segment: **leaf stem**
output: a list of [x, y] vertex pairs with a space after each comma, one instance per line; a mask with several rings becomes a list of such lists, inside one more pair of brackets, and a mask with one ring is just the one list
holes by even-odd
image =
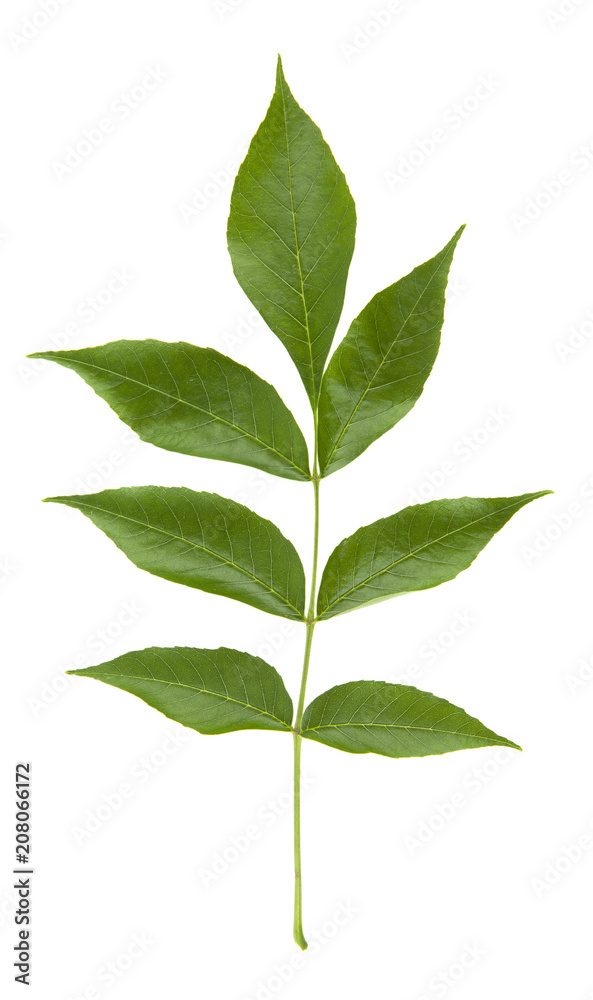
[[294, 858], [295, 880], [294, 915], [293, 933], [295, 941], [302, 950], [307, 949], [308, 944], [304, 936], [302, 924], [302, 879], [301, 846], [301, 749], [302, 742], [301, 727], [305, 703], [305, 697], [315, 622], [316, 587], [318, 558], [320, 495], [317, 453], [317, 415], [314, 411], [315, 433], [313, 481], [314, 497], [314, 529], [312, 569], [310, 599], [306, 625], [306, 636], [302, 676], [293, 737], [294, 745]]

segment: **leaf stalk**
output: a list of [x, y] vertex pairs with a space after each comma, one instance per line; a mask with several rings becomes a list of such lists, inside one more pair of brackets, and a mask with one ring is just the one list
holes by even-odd
[[314, 526], [311, 586], [309, 608], [306, 620], [306, 635], [303, 666], [299, 697], [293, 734], [294, 752], [294, 857], [295, 879], [294, 914], [293, 933], [295, 942], [302, 950], [306, 950], [308, 946], [302, 927], [302, 873], [301, 850], [301, 755], [302, 743], [301, 726], [305, 703], [306, 690], [314, 631], [316, 622], [315, 615], [319, 536], [320, 508], [320, 497], [318, 465], [318, 444], [317, 415], [314, 411], [315, 432], [314, 453], [314, 469], [312, 479], [314, 494]]

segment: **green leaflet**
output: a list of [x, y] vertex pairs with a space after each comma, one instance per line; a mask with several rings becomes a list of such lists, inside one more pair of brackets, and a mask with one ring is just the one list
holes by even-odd
[[452, 579], [469, 566], [491, 538], [524, 505], [551, 492], [543, 491], [510, 498], [469, 498], [439, 500], [406, 508], [395, 514], [363, 527], [341, 542], [331, 554], [324, 570], [319, 590], [317, 613], [318, 619], [324, 619], [401, 594], [430, 588]]
[[307, 446], [295, 419], [274, 388], [249, 369], [210, 348], [202, 348], [185, 342], [169, 343], [150, 339], [145, 341], [123, 340], [75, 351], [41, 352], [30, 356], [52, 360], [78, 373], [143, 440], [174, 452], [246, 464], [288, 479], [305, 480], [310, 479]]
[[299, 621], [304, 619], [305, 579], [301, 561], [292, 543], [285, 538], [276, 526], [242, 505], [214, 494], [194, 492], [185, 488], [147, 486], [106, 490], [97, 494], [47, 498], [52, 502], [61, 503], [79, 510], [92, 520], [138, 567], [165, 579], [238, 600], [264, 611]]
[[228, 230], [228, 245], [236, 278], [256, 308], [287, 349], [300, 374], [312, 404], [317, 400], [323, 371], [343, 305], [347, 276], [355, 240], [355, 207], [345, 179], [318, 128], [296, 102], [287, 85], [279, 59], [275, 92], [267, 113], [238, 172], [232, 194]]
[[324, 374], [319, 402], [319, 465], [322, 476], [344, 467], [406, 415], [420, 396], [438, 353], [444, 313], [446, 283], [454, 251], [463, 230], [463, 225], [441, 252], [394, 284], [376, 294], [353, 322], [347, 334], [335, 351]]
[[434, 755], [464, 749], [492, 746], [503, 746], [521, 750], [516, 744], [494, 733], [477, 720], [447, 701], [432, 694], [407, 686], [374, 681], [357, 681], [334, 687], [317, 698], [307, 707], [302, 720], [302, 736], [350, 753], [374, 753], [394, 758]]
[[171, 719], [203, 734], [219, 734], [248, 729], [291, 731], [293, 710], [292, 702], [277, 671], [259, 657], [224, 647], [212, 650], [184, 647], [152, 648], [127, 653], [105, 663], [67, 673], [93, 678], [133, 694]]

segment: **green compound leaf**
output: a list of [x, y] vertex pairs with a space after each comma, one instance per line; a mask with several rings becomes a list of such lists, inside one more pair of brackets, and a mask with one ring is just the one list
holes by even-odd
[[331, 358], [323, 379], [319, 403], [319, 462], [322, 475], [327, 475], [345, 466], [406, 415], [418, 400], [437, 356], [444, 316], [445, 290], [453, 253], [464, 228], [462, 226], [441, 252], [397, 282], [375, 295], [355, 320]]
[[409, 686], [373, 681], [357, 681], [334, 687], [317, 698], [307, 708], [302, 719], [302, 736], [349, 753], [374, 753], [394, 758], [436, 755], [458, 750], [492, 746], [503, 746], [521, 750], [518, 745], [494, 733], [464, 711], [443, 699]]
[[312, 404], [317, 401], [323, 371], [343, 305], [346, 281], [355, 241], [355, 207], [345, 179], [319, 129], [296, 102], [287, 85], [279, 59], [275, 92], [266, 117], [256, 132], [233, 187], [227, 237], [234, 273], [245, 293], [287, 349], [300, 374]]
[[264, 611], [299, 621], [304, 620], [305, 578], [301, 561], [292, 543], [285, 538], [276, 526], [242, 505], [214, 494], [194, 492], [186, 488], [147, 486], [106, 490], [97, 494], [48, 498], [50, 502], [61, 503], [79, 510], [92, 520], [138, 567], [165, 579], [238, 600]]
[[105, 663], [67, 673], [96, 679], [135, 695], [167, 717], [201, 733], [211, 735], [249, 729], [291, 731], [293, 711], [292, 702], [277, 671], [259, 657], [224, 647], [211, 650], [186, 647], [152, 648], [127, 653]]
[[295, 419], [274, 388], [249, 369], [212, 349], [199, 347], [185, 342], [168, 343], [150, 339], [145, 341], [123, 340], [101, 346], [72, 351], [42, 352], [30, 356], [51, 360], [77, 372], [143, 440], [169, 450], [190, 455], [246, 464], [288, 479], [305, 480], [310, 479], [307, 446]]
[[513, 515], [526, 504], [551, 492], [543, 491], [515, 497], [445, 499], [409, 507], [360, 529], [340, 543], [330, 556], [323, 573], [319, 591], [317, 618], [324, 619], [401, 594], [427, 589], [452, 579], [469, 567], [477, 555]]

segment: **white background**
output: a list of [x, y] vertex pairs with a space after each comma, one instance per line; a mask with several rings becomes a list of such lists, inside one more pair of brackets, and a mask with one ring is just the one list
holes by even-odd
[[[591, 705], [591, 630], [593, 290], [593, 179], [591, 114], [593, 3], [552, 0], [408, 0], [387, 6], [350, 0], [234, 0], [234, 5], [186, 0], [73, 0], [45, 18], [32, 0], [4, 0], [1, 13], [2, 219], [4, 466], [2, 564], [4, 654], [0, 921], [0, 969], [10, 996], [23, 992], [12, 980], [12, 795], [14, 762], [34, 762], [33, 998], [266, 1000], [271, 996], [320, 998], [529, 997], [583, 1000], [593, 995], [589, 917], [592, 886]], [[282, 619], [143, 574], [78, 512], [40, 503], [40, 497], [137, 484], [183, 485], [240, 499], [279, 525], [309, 560], [311, 489], [244, 468], [185, 457], [140, 444], [80, 379], [54, 365], [34, 367], [24, 355], [51, 345], [81, 347], [124, 337], [185, 339], [227, 352], [275, 384], [303, 424], [309, 426], [305, 393], [283, 347], [257, 319], [233, 277], [224, 239], [233, 172], [271, 97], [278, 50], [295, 96], [322, 128], [348, 178], [359, 212], [357, 244], [339, 337], [372, 294], [439, 250], [463, 221], [469, 223], [454, 262], [441, 354], [420, 403], [402, 424], [322, 486], [322, 562], [343, 535], [422, 496], [510, 495], [552, 487], [556, 492], [521, 511], [464, 575], [442, 587], [347, 615], [317, 628], [309, 695], [354, 678], [402, 678], [450, 699], [526, 749], [521, 756], [485, 749], [409, 761], [347, 755], [309, 742], [304, 746], [304, 883], [306, 931], [317, 943], [295, 970], [291, 928], [291, 739], [257, 731], [207, 739], [173, 724], [137, 700], [100, 684], [64, 678], [64, 669], [151, 645], [233, 646], [259, 653], [279, 667], [293, 696], [298, 688], [303, 637], [297, 625], [281, 636]], [[115, 127], [77, 166], [69, 149], [108, 116]], [[142, 83], [149, 68], [163, 79], [124, 119], [118, 100]], [[232, 844], [254, 827], [258, 838], [216, 878], [205, 875]], [[114, 269], [126, 270], [125, 285], [99, 313], [89, 300], [108, 285]]]

